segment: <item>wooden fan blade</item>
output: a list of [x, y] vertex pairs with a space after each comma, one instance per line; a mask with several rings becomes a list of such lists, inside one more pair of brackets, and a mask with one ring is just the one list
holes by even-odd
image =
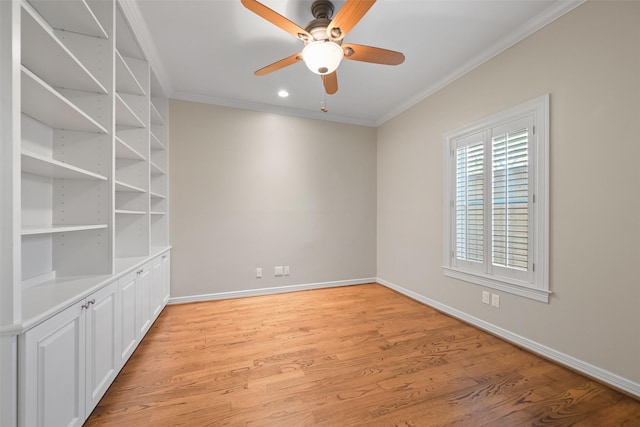
[[345, 54], [344, 58], [351, 60], [388, 65], [398, 65], [404, 62], [405, 56], [400, 52], [379, 48], [356, 44], [342, 44], [342, 47]]
[[360, 20], [368, 11], [372, 7], [376, 0], [347, 0], [328, 26], [327, 28], [327, 32], [331, 40], [336, 41], [342, 40], [348, 33]]
[[337, 74], [334, 70], [334, 72], [329, 74], [323, 75], [321, 76], [323, 81], [323, 83], [326, 93], [331, 95], [336, 93], [338, 89], [338, 85]]
[[271, 9], [255, 0], [241, 0], [241, 2], [246, 8], [270, 22], [291, 34], [295, 37], [305, 41], [313, 40], [313, 37], [305, 30], [283, 16]]
[[295, 63], [302, 60], [302, 56], [300, 52], [290, 56], [282, 59], [260, 69], [254, 72], [254, 75], [259, 76], [265, 75], [275, 71], [279, 70]]

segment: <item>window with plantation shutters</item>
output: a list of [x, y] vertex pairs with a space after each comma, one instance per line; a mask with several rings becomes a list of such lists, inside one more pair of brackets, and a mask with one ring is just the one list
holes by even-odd
[[444, 269], [445, 275], [538, 300], [547, 302], [549, 293], [547, 268], [548, 226], [547, 180], [548, 126], [548, 94], [445, 135], [445, 228]]

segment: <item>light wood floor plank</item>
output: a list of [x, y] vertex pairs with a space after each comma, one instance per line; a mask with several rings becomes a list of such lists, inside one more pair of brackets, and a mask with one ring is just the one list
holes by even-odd
[[87, 422], [86, 426], [320, 426], [337, 427], [360, 426], [570, 426], [640, 426], [640, 402], [423, 305], [378, 284], [371, 284], [229, 300], [167, 306]]

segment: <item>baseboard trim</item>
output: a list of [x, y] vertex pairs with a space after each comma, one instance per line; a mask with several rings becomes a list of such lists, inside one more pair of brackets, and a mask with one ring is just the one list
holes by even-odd
[[300, 291], [336, 287], [356, 285], [376, 282], [376, 277], [366, 278], [316, 283], [265, 288], [228, 292], [169, 298], [168, 304], [178, 304], [194, 302], [208, 301], [239, 298], [265, 295]]
[[527, 350], [584, 374], [632, 396], [640, 399], [640, 384], [576, 358], [568, 355], [490, 323], [448, 306], [378, 277], [377, 282], [408, 297], [488, 332]]

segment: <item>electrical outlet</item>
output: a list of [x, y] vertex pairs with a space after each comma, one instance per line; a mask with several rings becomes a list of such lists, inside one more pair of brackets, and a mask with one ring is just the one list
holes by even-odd
[[283, 266], [275, 266], [274, 273], [275, 276], [282, 276], [283, 274]]
[[256, 268], [256, 278], [262, 278], [262, 277], [263, 271], [262, 273], [262, 268]]
[[491, 297], [491, 305], [494, 307], [499, 308], [500, 306], [500, 296], [496, 294], [492, 294]]
[[290, 272], [290, 267], [288, 266], [284, 266], [284, 276], [289, 276]]
[[482, 291], [482, 302], [485, 304], [490, 304], [490, 300], [491, 296], [490, 292], [486, 291]]

